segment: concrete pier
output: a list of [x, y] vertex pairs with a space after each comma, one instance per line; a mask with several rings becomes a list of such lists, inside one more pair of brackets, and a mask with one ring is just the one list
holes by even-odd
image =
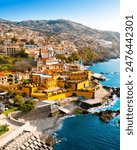
[[88, 105], [93, 106], [99, 105], [103, 104], [106, 100], [102, 99], [90, 99], [86, 100], [80, 100], [80, 102], [81, 102]]
[[103, 81], [107, 80], [106, 77], [102, 76], [101, 74], [95, 73], [91, 75], [93, 76], [92, 77], [95, 79], [99, 80], [103, 80]]
[[71, 112], [69, 110], [62, 107], [59, 107], [59, 110], [64, 113], [66, 114], [70, 114]]

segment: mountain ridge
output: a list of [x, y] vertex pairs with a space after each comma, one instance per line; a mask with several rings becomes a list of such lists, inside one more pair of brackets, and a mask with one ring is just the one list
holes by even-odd
[[[48, 40], [50, 44], [55, 43], [55, 40], [59, 45], [61, 41], [69, 41], [67, 42], [71, 44], [76, 46], [75, 47], [79, 50], [84, 49], [82, 48], [87, 48], [94, 52], [97, 52], [97, 54], [101, 59], [115, 57], [119, 57], [120, 53], [120, 36], [119, 32], [107, 31], [95, 29], [88, 27], [84, 25], [83, 24], [68, 20], [63, 19], [51, 20], [32, 20], [18, 21], [20, 22], [14, 21], [10, 21], [2, 19], [0, 19], [0, 27], [6, 26], [5, 27], [4, 29], [7, 33], [10, 28], [13, 32], [20, 37], [25, 33], [26, 33], [24, 37], [27, 35], [29, 37], [35, 35], [35, 37], [42, 37], [44, 41], [46, 38], [46, 42]], [[18, 29], [21, 32], [17, 32]], [[28, 33], [31, 32], [31, 35]]]
[[[72, 32], [74, 28], [75, 30], [75, 27], [84, 29], [89, 30], [92, 32], [90, 33], [101, 32], [115, 33], [119, 34], [119, 32], [112, 31], [102, 30], [94, 29], [85, 25], [83, 25], [83, 24], [68, 20], [62, 19], [51, 20], [47, 20], [41, 19], [43, 20], [29, 20], [21, 21], [14, 23], [17, 25], [29, 27], [32, 29], [43, 30], [47, 28], [49, 28], [50, 25], [55, 32], [56, 32], [53, 27], [54, 26], [63, 25], [63, 24], [65, 25], [61, 27], [65, 27], [66, 24], [66, 29], [68, 26], [68, 29], [71, 25]], [[61, 28], [58, 29], [61, 30]], [[51, 30], [50, 32], [52, 32]]]
[[108, 30], [103, 30], [90, 27], [81, 23], [80, 23], [66, 19], [61, 19], [63, 18], [57, 19], [48, 19], [50, 20], [44, 19], [30, 19], [18, 21], [14, 21], [8, 20], [1, 18], [0, 17], [0, 21], [9, 22], [18, 24], [19, 23], [33, 21], [33, 22], [42, 21], [48, 22], [53, 21], [67, 21], [79, 24], [80, 25], [84, 26], [91, 29], [101, 31], [114, 32], [120, 33], [118, 31]]

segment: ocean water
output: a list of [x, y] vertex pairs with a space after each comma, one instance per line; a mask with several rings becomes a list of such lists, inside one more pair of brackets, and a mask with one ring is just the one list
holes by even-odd
[[[73, 116], [66, 118], [63, 120], [61, 128], [56, 131], [57, 136], [56, 137], [61, 141], [54, 146], [54, 150], [120, 150], [120, 128], [117, 124], [118, 120], [119, 120], [119, 116], [118, 116], [109, 122], [111, 123], [104, 123], [100, 121], [98, 117], [92, 114], [87, 114], [89, 115], [79, 115]], [[101, 73], [102, 71], [103, 75], [109, 80], [101, 82], [104, 85], [114, 87], [119, 87], [120, 85], [119, 81], [120, 79], [119, 74], [120, 76], [120, 70], [119, 68], [120, 64], [120, 60], [118, 59], [112, 59], [107, 62], [106, 62], [99, 63], [92, 66], [88, 68], [94, 72]], [[109, 106], [101, 108], [96, 108], [97, 112], [99, 110], [107, 109], [116, 110], [120, 108], [120, 99], [116, 97], [115, 96], [115, 100], [113, 104]]]
[[102, 84], [106, 86], [115, 87], [120, 87], [120, 59], [112, 59], [106, 62], [104, 62], [98, 63], [88, 68], [94, 72], [99, 73], [103, 73], [102, 75], [106, 77], [107, 79], [107, 81], [101, 81]]

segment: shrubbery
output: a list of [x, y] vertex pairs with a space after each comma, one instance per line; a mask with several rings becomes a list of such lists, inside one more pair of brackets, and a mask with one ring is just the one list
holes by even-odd
[[14, 98], [14, 104], [19, 107], [21, 106], [24, 101], [22, 96], [20, 95], [16, 95]]
[[20, 107], [22, 111], [27, 112], [28, 112], [34, 109], [35, 105], [34, 101], [32, 100], [28, 100], [26, 101], [23, 103], [22, 103], [21, 107]]
[[14, 98], [14, 103], [17, 107], [18, 106], [19, 109], [25, 112], [28, 112], [34, 109], [35, 105], [35, 102], [31, 99], [29, 99], [25, 101], [21, 95], [16, 95]]
[[8, 125], [6, 124], [2, 124], [4, 125], [0, 125], [0, 135], [4, 134], [5, 132], [9, 131]]
[[57, 53], [56, 58], [66, 62], [69, 63], [76, 61], [79, 61], [81, 58], [79, 54], [75, 52], [71, 54], [68, 58], [66, 57], [64, 57], [66, 56], [62, 54], [58, 54]]
[[[29, 63], [25, 62], [22, 61], [25, 60], [31, 60], [32, 58], [28, 56], [28, 55], [23, 49], [19, 51], [13, 55], [1, 55], [0, 53], [0, 71], [20, 71], [20, 69], [24, 71], [25, 71], [29, 68], [31, 68], [31, 65]], [[20, 68], [23, 67], [23, 69]]]

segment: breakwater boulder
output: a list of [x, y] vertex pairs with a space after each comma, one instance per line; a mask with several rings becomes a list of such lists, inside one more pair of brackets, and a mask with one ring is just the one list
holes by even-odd
[[120, 126], [120, 119], [118, 122], [118, 126]]
[[107, 110], [98, 112], [93, 113], [98, 116], [99, 116], [99, 119], [104, 122], [107, 123], [109, 123], [110, 120], [114, 118], [118, 115], [120, 114], [120, 110]]
[[111, 95], [116, 95], [116, 96], [120, 97], [120, 88], [119, 87], [117, 88], [104, 86], [102, 87], [111, 93]]

